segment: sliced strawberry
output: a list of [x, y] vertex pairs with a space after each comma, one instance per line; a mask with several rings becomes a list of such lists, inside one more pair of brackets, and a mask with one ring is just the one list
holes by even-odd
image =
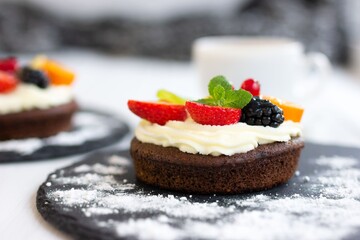
[[0, 93], [7, 93], [13, 91], [16, 87], [18, 83], [18, 80], [12, 75], [8, 73], [1, 71], [0, 72]]
[[17, 68], [17, 59], [14, 57], [7, 57], [9, 58], [0, 59], [0, 70], [3, 71], [11, 73], [15, 72]]
[[162, 102], [147, 102], [132, 100], [128, 100], [128, 106], [131, 111], [138, 116], [151, 122], [156, 123], [160, 125], [164, 125], [168, 121], [172, 120], [183, 121], [186, 119], [187, 115], [184, 105], [171, 104]]
[[225, 107], [207, 105], [195, 102], [187, 101], [185, 106], [192, 119], [196, 122], [200, 124], [207, 125], [228, 125], [237, 123], [240, 119], [241, 115], [241, 109]]

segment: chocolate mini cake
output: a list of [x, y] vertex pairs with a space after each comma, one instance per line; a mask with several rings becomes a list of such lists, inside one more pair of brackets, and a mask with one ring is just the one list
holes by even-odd
[[136, 171], [136, 175], [139, 180], [148, 184], [160, 187], [166, 189], [198, 193], [239, 193], [267, 189], [286, 182], [293, 176], [298, 164], [301, 150], [304, 146], [304, 142], [300, 139], [296, 138], [284, 143], [276, 143], [261, 145], [255, 149], [246, 153], [241, 153], [230, 156], [211, 156], [185, 153], [174, 147], [164, 147], [147, 143], [143, 143], [134, 138], [131, 144], [131, 155], [133, 159]]
[[242, 86], [245, 89], [235, 90], [221, 75], [212, 79], [209, 84], [209, 97], [195, 101], [181, 101], [180, 97], [168, 92], [158, 92], [161, 102], [145, 102], [133, 100], [128, 100], [128, 106], [131, 111], [143, 119], [135, 130], [135, 137], [132, 141], [130, 151], [134, 163], [137, 179], [142, 182], [165, 189], [193, 193], [212, 194], [216, 193], [227, 194], [240, 193], [268, 189], [288, 181], [295, 173], [304, 143], [301, 137], [301, 127], [300, 122], [303, 111], [301, 107], [272, 97], [268, 100], [258, 96], [260, 89], [259, 83], [251, 79], [245, 81]]
[[71, 120], [74, 113], [77, 109], [77, 105], [72, 92], [72, 85], [75, 75], [58, 63], [43, 56], [37, 56], [28, 64], [24, 66], [18, 66], [18, 62], [16, 58], [12, 57], [0, 59], [0, 140], [6, 140], [30, 138], [42, 138], [51, 136], [63, 131], [69, 130], [71, 126]]
[[69, 130], [71, 127], [71, 123], [72, 117], [78, 108], [75, 101], [71, 101], [70, 103], [65, 104], [54, 107], [47, 109], [42, 110], [36, 109], [34, 110], [24, 111], [17, 113], [2, 115], [0, 115], [0, 140], [19, 139], [37, 137], [42, 138], [51, 136], [63, 131]]

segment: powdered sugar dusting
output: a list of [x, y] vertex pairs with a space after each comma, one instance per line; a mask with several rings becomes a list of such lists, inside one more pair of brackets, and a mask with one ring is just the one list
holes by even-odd
[[330, 167], [327, 171], [323, 171], [322, 175], [317, 178], [317, 181], [321, 184], [322, 188], [318, 190], [324, 195], [335, 198], [351, 198], [355, 199], [360, 200], [360, 168], [354, 167], [359, 164], [357, 160], [353, 158], [335, 157], [333, 158], [321, 158], [316, 161], [317, 164]]
[[63, 132], [51, 137], [42, 139], [33, 138], [18, 140], [0, 141], [0, 151], [6, 152], [7, 151], [16, 152], [25, 155], [31, 154], [40, 149], [46, 146], [67, 146], [80, 145], [89, 140], [93, 140], [102, 138], [106, 136], [110, 133], [111, 129], [107, 126], [108, 120], [103, 116], [99, 115], [95, 115], [91, 113], [87, 112], [78, 112], [74, 117], [73, 123], [74, 125], [74, 130], [70, 132]]
[[[158, 217], [157, 219], [143, 219], [135, 220], [131, 219], [127, 222], [121, 223], [116, 223], [116, 228], [118, 235], [123, 237], [130, 236], [136, 236], [140, 239], [158, 239], [166, 236], [166, 239], [177, 239], [184, 235], [180, 229], [177, 229], [167, 224], [167, 223], [160, 222]], [[148, 231], [144, 231], [145, 227]], [[159, 236], [159, 232], [163, 233]]]
[[30, 154], [34, 152], [44, 146], [43, 142], [41, 139], [33, 138], [28, 138], [30, 139], [18, 140], [0, 141], [0, 151], [6, 152], [9, 151], [14, 151], [25, 155], [26, 154]]
[[116, 214], [120, 212], [116, 209], [112, 209], [99, 207], [90, 207], [86, 209], [82, 209], [83, 213], [84, 211], [85, 216], [90, 217], [93, 215], [99, 215]]
[[[312, 173], [301, 170], [287, 187], [294, 190], [288, 194], [283, 194], [280, 189], [276, 194], [266, 192], [248, 195], [224, 196], [192, 196], [184, 194], [173, 194], [166, 192], [159, 193], [140, 187], [127, 179], [129, 170], [127, 172], [128, 159], [120, 156], [114, 155], [101, 162], [84, 163], [61, 173], [57, 173], [48, 179], [46, 186], [52, 190], [47, 192], [48, 201], [55, 203], [63, 208], [78, 209], [82, 217], [87, 219], [99, 228], [105, 228], [111, 230], [116, 237], [132, 237], [138, 239], [170, 239], [310, 239], [342, 239], [357, 233], [360, 226], [360, 165], [358, 159], [339, 157], [322, 157], [311, 162]], [[125, 171], [114, 172], [114, 168], [125, 168]], [[95, 167], [98, 163], [102, 168]]]
[[337, 156], [330, 158], [322, 157], [316, 160], [316, 162], [318, 165], [322, 165], [330, 167], [332, 169], [341, 169], [350, 168], [355, 166], [358, 164], [358, 160], [353, 158]]
[[126, 172], [125, 168], [116, 166], [106, 166], [102, 164], [97, 163], [91, 166], [85, 164], [77, 167], [74, 170], [74, 172], [88, 172], [92, 171], [96, 173], [103, 174], [107, 174], [120, 175]]
[[93, 190], [89, 190], [85, 191], [80, 189], [70, 189], [72, 190], [62, 191], [57, 191], [53, 192], [50, 194], [50, 198], [54, 199], [56, 201], [61, 201], [62, 204], [65, 203], [65, 205], [73, 205], [86, 204], [95, 199], [99, 196], [100, 198], [100, 194], [97, 191]]
[[110, 156], [108, 160], [109, 164], [115, 165], [126, 166], [130, 165], [130, 160], [124, 157], [123, 157], [116, 155]]

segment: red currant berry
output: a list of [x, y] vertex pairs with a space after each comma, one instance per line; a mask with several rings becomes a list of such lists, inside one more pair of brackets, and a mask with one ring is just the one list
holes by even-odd
[[15, 72], [17, 68], [17, 59], [14, 57], [7, 57], [9, 58], [0, 59], [0, 70], [3, 71], [11, 73]]
[[7, 93], [14, 90], [16, 87], [18, 83], [18, 80], [12, 75], [5, 72], [0, 71], [0, 93]]
[[260, 94], [260, 86], [259, 82], [254, 80], [255, 79], [248, 79], [244, 81], [241, 86], [241, 89], [245, 90], [249, 92], [254, 96], [259, 96]]

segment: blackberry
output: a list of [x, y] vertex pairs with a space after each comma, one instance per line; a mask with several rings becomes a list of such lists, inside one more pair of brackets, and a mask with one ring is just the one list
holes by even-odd
[[30, 67], [23, 67], [21, 70], [20, 74], [20, 78], [22, 82], [36, 85], [37, 86], [44, 89], [48, 87], [49, 83], [49, 80], [45, 73], [41, 71], [33, 69]]
[[253, 97], [249, 103], [249, 104], [245, 106], [242, 110], [242, 115], [240, 121], [248, 124], [249, 125], [257, 125], [274, 127], [278, 127], [284, 120], [283, 111], [277, 106], [266, 100], [261, 99], [257, 97]]

